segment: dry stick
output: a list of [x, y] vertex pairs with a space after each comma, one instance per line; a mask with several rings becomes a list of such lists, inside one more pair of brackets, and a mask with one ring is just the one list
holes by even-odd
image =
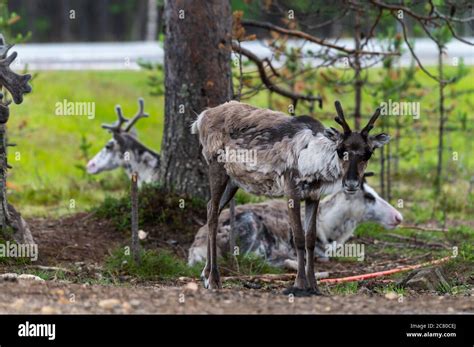
[[263, 83], [269, 90], [292, 100], [318, 101], [319, 107], [322, 108], [322, 98], [319, 96], [306, 95], [298, 93], [295, 93], [291, 91], [274, 84], [266, 72], [264, 62], [272, 69], [270, 64], [268, 60], [262, 60], [256, 55], [252, 52], [240, 46], [235, 43], [232, 43], [232, 47], [233, 51], [243, 55], [251, 61], [256, 64], [259, 72], [260, 78]]
[[268, 30], [277, 32], [281, 34], [300, 38], [317, 44], [321, 46], [327, 47], [336, 50], [341, 51], [348, 54], [355, 54], [353, 53], [372, 55], [384, 55], [386, 56], [399, 55], [399, 53], [389, 52], [367, 51], [352, 49], [337, 45], [311, 35], [302, 31], [284, 28], [267, 22], [261, 22], [253, 20], [242, 20], [242, 26], [249, 26], [261, 28]]
[[131, 182], [131, 218], [132, 240], [132, 255], [135, 261], [138, 263], [140, 262], [139, 241], [138, 234], [138, 183], [137, 185], [138, 177], [138, 173], [133, 171]]
[[402, 236], [397, 234], [387, 233], [386, 235], [390, 237], [395, 238], [401, 240], [413, 242], [423, 245], [429, 246], [438, 247], [450, 248], [450, 246], [446, 244], [442, 243], [434, 242], [430, 242], [418, 239], [414, 237], [410, 237]]
[[50, 271], [60, 271], [68, 273], [72, 273], [73, 272], [72, 270], [60, 267], [49, 266], [37, 265], [27, 265], [28, 268], [36, 268], [41, 270]]
[[352, 276], [340, 278], [336, 278], [328, 279], [330, 278], [320, 280], [319, 282], [324, 283], [340, 283], [345, 282], [360, 281], [373, 278], [394, 274], [400, 272], [417, 269], [422, 267], [439, 264], [447, 261], [452, 258], [452, 256], [448, 256], [443, 258], [415, 265], [409, 265], [404, 267], [372, 273]]
[[[296, 273], [286, 273], [284, 274], [270, 274], [254, 275], [232, 276], [226, 276], [222, 278], [225, 281], [232, 280], [236, 280], [253, 281], [257, 280], [265, 282], [278, 281], [287, 281], [292, 280], [296, 277]], [[316, 272], [315, 275], [316, 279], [320, 279], [325, 278], [329, 276], [329, 272]]]
[[[229, 210], [230, 208], [230, 232], [229, 239], [230, 253], [238, 272], [239, 270], [239, 265], [237, 257], [235, 253], [236, 247], [236, 232], [235, 228], [236, 216], [236, 208], [235, 197], [234, 195], [230, 201]], [[241, 101], [242, 92], [243, 88], [243, 75], [242, 58], [242, 54], [240, 51], [239, 54], [238, 59], [239, 63], [239, 84], [238, 91], [236, 97], [237, 101]], [[238, 43], [238, 47], [241, 48], [241, 43], [239, 39]]]

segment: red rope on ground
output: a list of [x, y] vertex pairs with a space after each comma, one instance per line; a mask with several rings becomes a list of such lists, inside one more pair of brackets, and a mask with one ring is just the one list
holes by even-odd
[[443, 258], [420, 264], [413, 265], [409, 265], [404, 267], [388, 270], [372, 273], [352, 276], [339, 278], [328, 278], [319, 280], [318, 282], [323, 283], [340, 283], [345, 282], [358, 281], [389, 275], [400, 272], [417, 269], [426, 266], [438, 264], [446, 261], [452, 258], [452, 256], [448, 256]]

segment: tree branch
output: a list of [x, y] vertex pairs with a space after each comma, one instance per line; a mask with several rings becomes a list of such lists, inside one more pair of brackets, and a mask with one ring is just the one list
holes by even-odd
[[241, 54], [246, 57], [251, 61], [256, 64], [259, 72], [260, 78], [266, 87], [270, 90], [278, 94], [288, 98], [294, 101], [301, 100], [313, 102], [316, 101], [318, 102], [320, 108], [322, 108], [322, 98], [319, 96], [315, 96], [296, 93], [280, 87], [272, 82], [268, 76], [265, 67], [264, 63], [265, 61], [272, 71], [276, 71], [275, 70], [268, 59], [263, 60], [250, 51], [233, 42], [232, 44], [232, 48], [234, 52]]
[[300, 38], [317, 44], [323, 46], [350, 54], [382, 55], [399, 55], [399, 53], [393, 52], [362, 51], [358, 51], [354, 49], [351, 49], [327, 42], [302, 31], [284, 28], [267, 22], [262, 22], [251, 20], [242, 20], [242, 25], [247, 26], [262, 28], [267, 30], [274, 31], [286, 35]]

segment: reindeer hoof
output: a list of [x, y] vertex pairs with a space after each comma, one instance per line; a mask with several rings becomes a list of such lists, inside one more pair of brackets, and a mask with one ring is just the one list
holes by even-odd
[[304, 297], [315, 296], [319, 296], [323, 295], [316, 286], [316, 288], [298, 288], [293, 286], [284, 290], [283, 293], [285, 295], [292, 295], [295, 297]]
[[202, 274], [201, 277], [202, 278], [204, 283], [204, 287], [208, 289], [221, 289], [222, 287], [219, 272], [216, 270], [211, 270], [208, 276], [205, 276], [205, 273]]
[[206, 288], [209, 289], [221, 289], [222, 287], [220, 280], [221, 279], [215, 279], [211, 277], [208, 279], [207, 280], [207, 284]]

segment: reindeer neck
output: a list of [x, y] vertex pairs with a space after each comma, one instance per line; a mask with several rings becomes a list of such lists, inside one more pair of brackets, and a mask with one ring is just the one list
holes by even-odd
[[342, 177], [342, 170], [336, 150], [336, 144], [332, 141], [328, 139], [322, 134], [318, 134], [309, 136], [305, 134], [306, 139], [303, 138], [305, 146], [299, 153], [297, 164], [298, 166], [299, 177], [298, 181], [304, 198], [310, 196], [319, 197], [327, 194], [331, 194], [340, 190]]
[[137, 172], [139, 180], [139, 185], [144, 182], [148, 183], [153, 182], [158, 180], [158, 173], [160, 165], [160, 156], [155, 152], [149, 149], [138, 141], [135, 141], [131, 143], [130, 142], [128, 151], [129, 155], [129, 159], [127, 163], [126, 161], [124, 167], [125, 168], [129, 177], [132, 177], [133, 172]]
[[357, 226], [362, 221], [364, 214], [364, 205], [358, 200], [356, 196], [350, 196], [341, 191], [338, 192], [327, 197], [321, 202], [319, 211], [318, 212], [318, 223], [326, 235], [327, 239], [334, 240], [341, 235], [353, 232]]

